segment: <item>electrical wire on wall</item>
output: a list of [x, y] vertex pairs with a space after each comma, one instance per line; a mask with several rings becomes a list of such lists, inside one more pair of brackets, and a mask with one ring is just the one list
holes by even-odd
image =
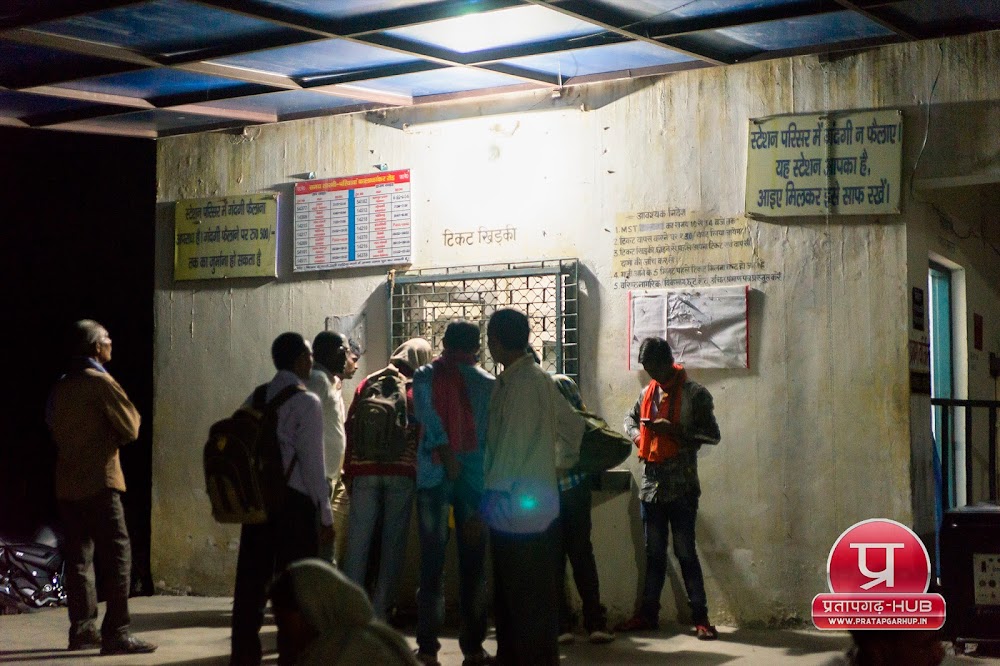
[[974, 224], [969, 224], [967, 232], [960, 232], [955, 220], [940, 209], [938, 205], [933, 202], [918, 197], [915, 188], [916, 174], [928, 142], [931, 119], [931, 110], [935, 93], [943, 66], [944, 56], [943, 44], [939, 42], [938, 47], [940, 56], [938, 67], [932, 84], [926, 105], [925, 120], [925, 129], [920, 149], [914, 162], [909, 181], [910, 196], [914, 201], [928, 205], [938, 217], [941, 226], [960, 240], [967, 240], [973, 238], [979, 238], [985, 245], [1000, 257], [1000, 246], [991, 241], [986, 231], [986, 215], [981, 216], [977, 230]]

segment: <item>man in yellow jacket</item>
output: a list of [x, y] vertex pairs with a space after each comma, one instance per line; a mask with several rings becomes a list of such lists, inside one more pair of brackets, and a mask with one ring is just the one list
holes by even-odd
[[[57, 447], [56, 494], [65, 532], [63, 550], [66, 566], [66, 585], [70, 623], [69, 651], [101, 647], [101, 654], [132, 654], [153, 652], [157, 646], [129, 634], [128, 598], [131, 563], [130, 545], [120, 495], [126, 489], [118, 452], [119, 447], [135, 440], [139, 433], [140, 415], [122, 388], [103, 367], [111, 360], [112, 341], [106, 329], [93, 320], [80, 320], [73, 325], [68, 343], [72, 356], [67, 373], [56, 382], [49, 399], [47, 420]], [[96, 629], [97, 609], [96, 589], [90, 575], [95, 549], [98, 555], [107, 607], [100, 633]]]

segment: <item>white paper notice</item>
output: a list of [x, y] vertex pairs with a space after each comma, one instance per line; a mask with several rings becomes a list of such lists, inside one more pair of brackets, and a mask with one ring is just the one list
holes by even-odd
[[644, 338], [652, 336], [664, 337], [672, 348], [676, 362], [690, 368], [749, 368], [747, 327], [748, 311], [747, 307], [748, 285], [735, 286], [653, 290], [631, 293], [630, 369], [638, 368], [638, 348]]

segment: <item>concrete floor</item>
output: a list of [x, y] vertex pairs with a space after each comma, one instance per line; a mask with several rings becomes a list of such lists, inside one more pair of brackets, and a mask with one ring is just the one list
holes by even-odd
[[[156, 596], [133, 598], [130, 602], [133, 632], [161, 646], [154, 654], [116, 657], [100, 657], [97, 650], [70, 653], [66, 651], [68, 621], [65, 608], [49, 609], [29, 614], [0, 617], [0, 662], [15, 664], [126, 664], [138, 666], [148, 664], [227, 665], [231, 598]], [[621, 636], [612, 644], [600, 646], [590, 645], [580, 636], [578, 642], [562, 647], [562, 660], [567, 663], [588, 664], [693, 664], [705, 666], [727, 663], [752, 664], [821, 664], [850, 644], [847, 634], [807, 630], [751, 630], [720, 627], [721, 639], [712, 643], [699, 641], [676, 625], [668, 625], [659, 631]], [[446, 666], [459, 666], [463, 659], [453, 632], [444, 639], [439, 659]], [[274, 626], [268, 622], [261, 632], [267, 656], [264, 663], [276, 663]], [[958, 663], [983, 664], [1000, 664], [1000, 660], [961, 658]], [[495, 643], [490, 637], [485, 648], [491, 653], [495, 652]], [[414, 647], [413, 631], [405, 632], [409, 643]]]

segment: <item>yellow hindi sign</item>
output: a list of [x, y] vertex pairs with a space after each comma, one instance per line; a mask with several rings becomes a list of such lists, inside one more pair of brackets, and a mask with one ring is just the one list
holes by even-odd
[[750, 120], [746, 187], [746, 215], [752, 218], [791, 216], [878, 214], [899, 213], [902, 146], [902, 116], [899, 110], [868, 111], [786, 115]]
[[269, 192], [227, 197], [183, 200], [175, 203], [175, 249], [174, 280], [216, 279], [240, 277], [276, 277], [277, 218], [278, 206], [277, 195]]

